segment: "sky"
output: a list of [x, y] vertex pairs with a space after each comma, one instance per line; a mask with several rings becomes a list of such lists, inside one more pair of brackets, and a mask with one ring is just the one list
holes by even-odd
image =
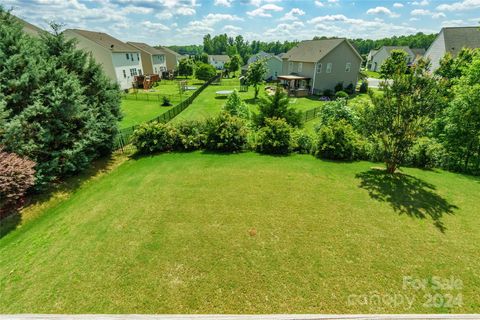
[[431, 33], [438, 33], [443, 26], [478, 26], [480, 21], [480, 0], [420, 0], [416, 1], [388, 0], [211, 0], [7, 0], [0, 0], [4, 8], [13, 9], [13, 13], [31, 23], [44, 28], [52, 21], [63, 24], [65, 28], [77, 28], [105, 32], [123, 41], [139, 41], [154, 45], [176, 45], [201, 44], [204, 35], [208, 33], [214, 35], [224, 33], [233, 36], [240, 34], [248, 41], [257, 40], [267, 41], [302, 40], [310, 39], [316, 36], [328, 36], [375, 39], [397, 35], [413, 34], [418, 32]]

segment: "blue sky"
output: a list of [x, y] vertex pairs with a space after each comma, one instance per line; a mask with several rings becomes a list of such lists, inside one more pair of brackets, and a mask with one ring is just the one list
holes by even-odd
[[43, 28], [49, 20], [64, 23], [66, 28], [79, 28], [106, 32], [122, 40], [141, 41], [154, 45], [191, 44], [200, 44], [205, 33], [213, 34], [226, 33], [233, 36], [240, 34], [249, 41], [253, 40], [274, 41], [310, 39], [314, 36], [333, 36], [353, 38], [359, 37], [374, 39], [388, 36], [410, 34], [418, 32], [435, 33], [445, 26], [479, 25], [480, 17], [480, 0], [420, 0], [416, 1], [388, 0], [247, 0], [60, 0], [0, 0], [1, 4], [6, 8], [13, 8], [13, 13]]

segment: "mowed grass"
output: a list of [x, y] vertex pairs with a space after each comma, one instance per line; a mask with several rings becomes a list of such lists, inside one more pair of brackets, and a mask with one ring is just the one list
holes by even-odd
[[[49, 206], [35, 217], [0, 239], [0, 313], [361, 313], [476, 312], [480, 307], [480, 263], [478, 247], [480, 239], [479, 179], [452, 173], [406, 169], [406, 175], [386, 180], [382, 173], [371, 169], [375, 164], [365, 162], [341, 163], [320, 161], [310, 156], [271, 157], [248, 153], [233, 155], [198, 153], [173, 153], [125, 161], [108, 173], [85, 184], [63, 200]], [[450, 291], [403, 289], [403, 276], [431, 280], [434, 276], [460, 279], [463, 287]], [[426, 306], [427, 293], [462, 294], [462, 305], [450, 309]], [[410, 309], [406, 304], [366, 303], [349, 297], [375, 294], [388, 297], [401, 293], [415, 300]]]
[[153, 119], [159, 116], [173, 107], [174, 106], [167, 107], [161, 106], [161, 102], [153, 100], [152, 101], [138, 100], [132, 100], [122, 99], [121, 104], [121, 110], [123, 115], [123, 119], [119, 124], [119, 128], [122, 129], [137, 125]]
[[[175, 118], [172, 122], [179, 122], [185, 120], [203, 120], [216, 115], [221, 112], [222, 108], [228, 97], [217, 95], [215, 92], [227, 90], [237, 90], [244, 101], [252, 112], [258, 112], [258, 101], [254, 101], [254, 88], [250, 86], [247, 92], [240, 92], [240, 83], [238, 78], [233, 78], [229, 79], [222, 79], [220, 84], [214, 84], [207, 87], [194, 101], [189, 107]], [[312, 109], [321, 105], [324, 102], [318, 101], [319, 97], [305, 97], [301, 98], [290, 98], [290, 105], [300, 111], [304, 111]], [[266, 97], [265, 87], [268, 86], [275, 87], [275, 84], [266, 84], [261, 86], [259, 93], [259, 97]]]

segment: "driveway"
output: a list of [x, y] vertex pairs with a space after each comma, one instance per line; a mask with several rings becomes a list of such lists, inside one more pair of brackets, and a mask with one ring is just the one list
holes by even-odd
[[[381, 82], [386, 81], [382, 79], [373, 78], [369, 78], [367, 79], [369, 87], [374, 88], [379, 88]], [[390, 83], [391, 83], [391, 80], [386, 80]]]

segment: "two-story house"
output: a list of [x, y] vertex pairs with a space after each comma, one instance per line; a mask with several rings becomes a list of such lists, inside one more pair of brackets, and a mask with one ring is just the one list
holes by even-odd
[[167, 67], [166, 63], [165, 52], [159, 49], [149, 46], [148, 44], [136, 42], [126, 42], [139, 50], [140, 50], [143, 71], [145, 75], [153, 74], [162, 75], [162, 73], [167, 71]]
[[140, 50], [105, 33], [74, 29], [68, 29], [64, 31], [65, 37], [77, 39], [77, 47], [91, 53], [96, 62], [102, 65], [104, 71], [109, 78], [118, 83], [121, 89], [127, 89], [132, 87], [132, 83], [136, 75], [142, 75], [142, 64]]
[[215, 67], [218, 70], [223, 70], [224, 68], [225, 63], [229, 62], [230, 60], [229, 56], [227, 55], [209, 55], [208, 58], [208, 63]]
[[283, 55], [283, 75], [278, 77], [282, 81], [287, 82], [290, 88], [306, 90], [314, 94], [321, 94], [326, 90], [333, 90], [337, 84], [342, 83], [344, 87], [351, 85], [356, 86], [358, 81], [362, 58], [355, 48], [353, 47], [347, 39], [342, 38], [338, 39], [331, 39], [303, 41]]

